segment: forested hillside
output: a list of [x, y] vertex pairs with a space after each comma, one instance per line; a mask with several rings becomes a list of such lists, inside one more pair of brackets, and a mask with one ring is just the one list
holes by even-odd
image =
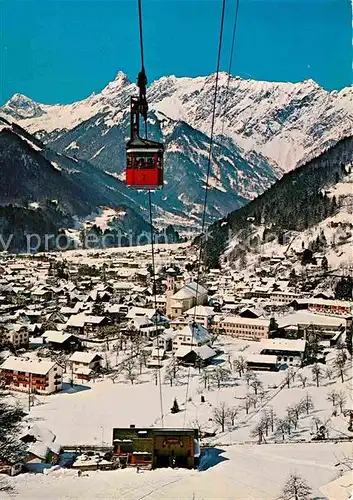
[[211, 266], [217, 264], [220, 254], [226, 249], [227, 243], [233, 235], [243, 230], [245, 238], [248, 229], [252, 226], [265, 225], [264, 240], [268, 231], [280, 238], [282, 233], [289, 230], [302, 231], [314, 225], [337, 212], [340, 207], [341, 200], [335, 196], [329, 197], [327, 190], [334, 185], [342, 181], [350, 172], [353, 153], [353, 137], [347, 137], [310, 162], [285, 175], [264, 193], [242, 208], [231, 213], [225, 218], [212, 225], [210, 229], [205, 254], [207, 264]]

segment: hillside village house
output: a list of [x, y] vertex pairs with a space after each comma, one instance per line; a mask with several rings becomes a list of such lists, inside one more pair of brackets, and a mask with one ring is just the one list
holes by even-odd
[[29, 342], [29, 334], [28, 330], [26, 326], [18, 325], [10, 325], [10, 328], [7, 330], [5, 327], [0, 333], [0, 345], [4, 345], [9, 344], [13, 345], [15, 347], [27, 346]]
[[341, 315], [346, 316], [352, 314], [353, 310], [353, 303], [348, 301], [338, 300], [326, 300], [317, 298], [319, 299], [308, 299], [308, 309], [313, 312], [320, 313], [336, 315]]
[[230, 315], [225, 317], [215, 316], [213, 327], [214, 333], [220, 333], [241, 339], [258, 341], [264, 338], [268, 338], [269, 333], [270, 321], [269, 319], [252, 318], [247, 318], [239, 316], [232, 316]]
[[351, 327], [352, 319], [351, 317], [346, 318], [342, 316], [338, 316], [318, 314], [305, 310], [302, 310], [280, 317], [276, 319], [278, 327], [288, 332], [291, 332], [300, 336], [305, 337], [308, 331], [313, 329], [318, 333], [319, 333], [322, 340], [326, 339], [330, 339], [335, 336], [338, 332], [342, 332]]
[[184, 314], [189, 322], [193, 321], [204, 326], [205, 328], [209, 327], [216, 313], [214, 311], [213, 307], [205, 306], [201, 305], [197, 305], [188, 310]]
[[211, 344], [212, 340], [211, 336], [208, 332], [203, 326], [196, 323], [191, 323], [185, 327], [181, 330], [174, 332], [173, 343], [173, 351], [174, 353], [181, 347], [183, 346], [194, 347], [192, 346], [199, 347], [206, 344]]
[[176, 318], [196, 305], [203, 305], [207, 303], [207, 290], [201, 285], [195, 282], [191, 282], [185, 285], [174, 294], [174, 280], [169, 276], [167, 284], [167, 292], [166, 313], [168, 317], [172, 319]]
[[99, 369], [102, 365], [102, 358], [99, 354], [92, 352], [76, 352], [69, 358], [70, 364], [71, 362], [72, 375], [76, 376], [77, 379], [88, 380], [91, 375], [93, 371]]
[[303, 361], [306, 347], [306, 341], [303, 339], [287, 339], [278, 338], [274, 339], [263, 339], [261, 342], [261, 355], [276, 356], [278, 363], [285, 364], [292, 366], [301, 366]]
[[12, 389], [25, 392], [29, 390], [41, 394], [50, 394], [62, 390], [62, 381], [63, 369], [56, 362], [48, 361], [44, 361], [41, 359], [32, 360], [24, 358], [9, 356], [0, 367], [1, 377], [4, 381], [6, 386]]

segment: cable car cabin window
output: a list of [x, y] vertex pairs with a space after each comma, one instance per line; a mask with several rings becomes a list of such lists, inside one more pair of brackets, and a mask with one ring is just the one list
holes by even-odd
[[153, 169], [153, 168], [158, 165], [154, 165], [154, 153], [144, 153], [143, 155], [135, 154], [135, 168], [140, 169]]
[[126, 164], [127, 169], [128, 169], [132, 168], [133, 162], [133, 156], [131, 155], [127, 155], [127, 166]]

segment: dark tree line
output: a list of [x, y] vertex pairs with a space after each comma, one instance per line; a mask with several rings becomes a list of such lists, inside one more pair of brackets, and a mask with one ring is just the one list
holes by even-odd
[[[229, 214], [226, 219], [216, 222], [210, 229], [211, 237], [206, 248], [206, 259], [216, 260], [226, 247], [228, 231], [238, 234], [250, 227], [250, 222], [256, 226], [263, 224], [267, 227], [264, 234], [265, 240], [283, 238], [283, 233], [289, 230], [302, 231], [316, 224], [335, 213], [339, 207], [339, 201], [335, 196], [329, 197], [325, 190], [329, 186], [333, 185], [343, 179], [347, 173], [345, 164], [350, 160], [353, 152], [353, 136], [342, 140], [315, 159], [286, 174], [264, 193], [240, 209]], [[314, 248], [321, 248], [326, 241], [322, 237], [313, 243]]]

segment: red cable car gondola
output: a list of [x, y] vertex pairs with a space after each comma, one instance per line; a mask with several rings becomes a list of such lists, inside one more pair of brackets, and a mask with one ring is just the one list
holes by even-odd
[[164, 148], [163, 144], [139, 137], [139, 114], [143, 116], [146, 123], [147, 117], [148, 105], [146, 99], [146, 86], [147, 80], [143, 69], [139, 74], [138, 79], [138, 84], [140, 91], [140, 97], [131, 97], [131, 137], [126, 146], [126, 185], [131, 188], [153, 190], [158, 189], [163, 187], [163, 156]]

